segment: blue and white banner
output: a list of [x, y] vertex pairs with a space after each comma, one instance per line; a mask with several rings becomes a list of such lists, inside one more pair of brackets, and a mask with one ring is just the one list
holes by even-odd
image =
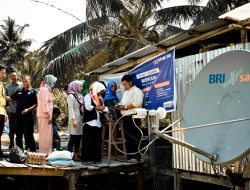
[[168, 112], [175, 111], [176, 105], [176, 98], [175, 77], [174, 64], [175, 50], [173, 49], [163, 53], [139, 65], [132, 70], [129, 74], [132, 76], [134, 84], [144, 92], [145, 102], [144, 101], [145, 108], [149, 110], [153, 109], [157, 109], [159, 107], [164, 107]]

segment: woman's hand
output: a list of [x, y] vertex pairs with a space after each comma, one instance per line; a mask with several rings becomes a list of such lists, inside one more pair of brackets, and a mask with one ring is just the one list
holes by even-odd
[[105, 108], [105, 106], [97, 106], [94, 108], [98, 111], [103, 111]]
[[27, 114], [29, 111], [29, 109], [24, 109], [22, 112], [22, 114]]
[[48, 113], [48, 124], [52, 124], [52, 118], [49, 113], [48, 111], [47, 115]]
[[75, 119], [72, 119], [72, 126], [73, 128], [77, 128], [77, 123]]
[[8, 115], [5, 115], [4, 121], [6, 122], [8, 119]]
[[121, 110], [127, 110], [127, 107], [125, 105], [121, 105], [116, 109]]

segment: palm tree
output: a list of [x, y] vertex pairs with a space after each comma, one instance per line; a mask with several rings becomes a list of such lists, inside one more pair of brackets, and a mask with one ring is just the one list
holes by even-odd
[[[191, 5], [164, 8], [156, 10], [164, 0], [87, 0], [87, 21], [78, 25], [47, 41], [42, 48], [46, 58], [46, 63], [49, 68], [53, 68], [50, 72], [60, 72], [60, 69], [66, 71], [66, 67], [81, 68], [81, 72], [90, 68], [100, 67], [104, 63], [111, 61], [127, 54], [148, 44], [154, 44], [160, 40], [183, 30], [175, 25], [184, 22], [193, 21], [192, 26], [196, 25], [216, 19], [219, 15], [241, 5], [250, 1], [248, 0], [209, 0], [205, 6], [199, 6], [200, 0], [187, 0]], [[91, 64], [98, 64], [92, 67]], [[60, 48], [61, 44], [63, 44], [63, 48]], [[101, 59], [99, 54], [102, 54]]]
[[31, 76], [32, 84], [35, 87], [39, 87], [40, 82], [44, 79], [42, 78], [41, 74], [41, 71], [43, 67], [44, 58], [42, 54], [38, 51], [34, 51], [32, 52], [28, 52], [25, 56], [25, 57], [24, 61], [16, 66], [17, 68], [17, 69], [21, 75], [25, 74], [29, 74]]
[[159, 19], [163, 21], [163, 23], [175, 23], [179, 24], [182, 21], [192, 21], [191, 27], [197, 26], [202, 24], [208, 22], [215, 20], [221, 15], [233, 9], [243, 5], [250, 2], [249, 0], [208, 0], [205, 6], [199, 6], [199, 3], [203, 0], [189, 0], [190, 5], [187, 5], [172, 7], [165, 8], [160, 10], [156, 12], [156, 19]]
[[23, 40], [22, 38], [25, 28], [29, 26], [28, 24], [23, 25], [25, 26], [20, 26], [16, 24], [15, 20], [8, 17], [7, 20], [3, 20], [4, 24], [0, 26], [0, 61], [8, 67], [12, 65], [17, 64], [23, 61], [26, 53], [27, 53], [28, 49], [28, 48], [31, 44], [31, 40], [27, 39], [28, 40]]

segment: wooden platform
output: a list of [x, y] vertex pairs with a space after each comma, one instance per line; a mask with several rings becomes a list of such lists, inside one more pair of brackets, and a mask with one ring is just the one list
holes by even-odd
[[128, 162], [112, 161], [108, 165], [108, 160], [104, 159], [100, 164], [89, 164], [82, 162], [76, 162], [75, 161], [76, 165], [72, 167], [57, 167], [49, 165], [39, 165], [23, 164], [19, 164], [11, 163], [6, 160], [0, 160], [0, 175], [17, 176], [51, 176], [49, 177], [58, 176], [65, 177], [69, 183], [69, 190], [75, 190], [76, 181], [79, 176], [88, 176], [102, 174], [106, 174], [113, 173], [122, 172], [126, 173], [133, 172], [137, 175], [137, 189], [142, 190], [143, 176], [143, 161], [137, 164], [127, 163]]

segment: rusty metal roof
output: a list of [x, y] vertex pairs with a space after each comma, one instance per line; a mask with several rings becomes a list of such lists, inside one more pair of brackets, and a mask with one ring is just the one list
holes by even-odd
[[107, 67], [118, 66], [123, 65], [123, 64], [128, 62], [133, 59], [137, 59], [143, 57], [152, 53], [156, 51], [157, 51], [158, 48], [156, 46], [150, 45], [148, 45], [136, 51], [122, 57], [112, 62], [108, 63], [103, 66], [104, 68]]
[[202, 34], [215, 29], [223, 27], [228, 25], [228, 22], [223, 20], [216, 20], [211, 22], [195, 27], [180, 33], [167, 38], [157, 43], [157, 47], [158, 46], [168, 47], [173, 46], [178, 43], [189, 39], [194, 37], [195, 36]]
[[151, 45], [148, 45], [136, 51], [122, 57], [116, 60], [109, 63], [107, 63], [100, 68], [88, 73], [89, 75], [98, 74], [106, 72], [111, 69], [115, 67], [117, 67], [123, 65], [127, 63], [133, 59], [137, 59], [143, 57], [152, 53], [156, 52], [159, 49], [155, 46]]

